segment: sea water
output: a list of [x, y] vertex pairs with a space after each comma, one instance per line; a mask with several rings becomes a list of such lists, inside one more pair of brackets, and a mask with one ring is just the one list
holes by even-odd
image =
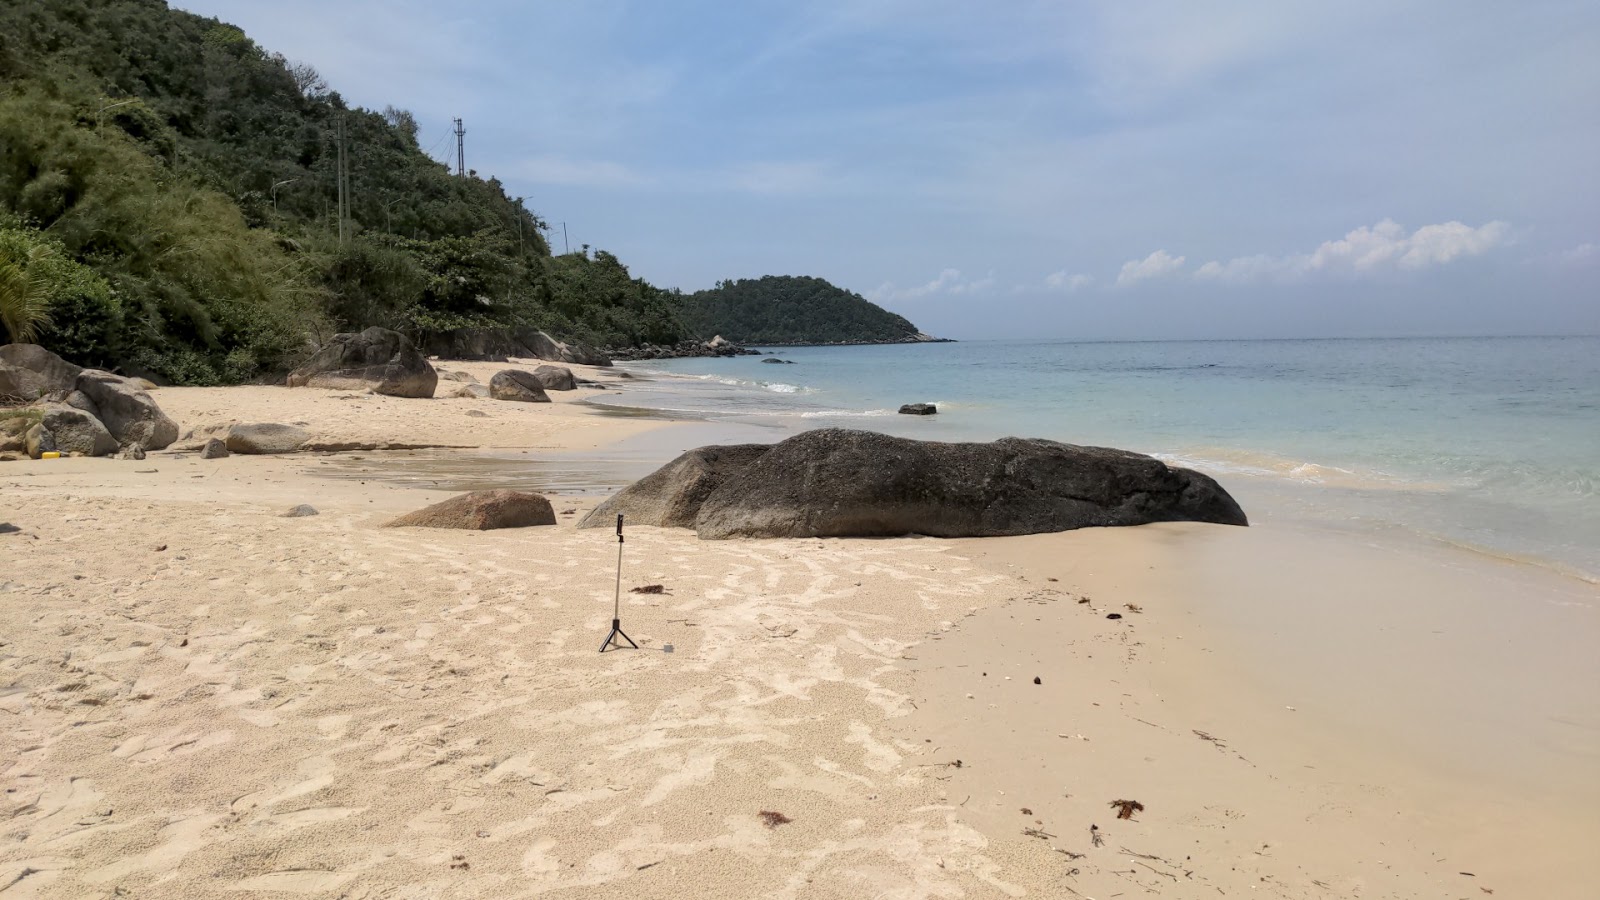
[[[1126, 448], [1206, 471], [1239, 496], [1253, 516], [1287, 516], [1368, 534], [1396, 531], [1548, 566], [1594, 581], [1600, 566], [1600, 337], [1075, 343], [1059, 340], [850, 347], [773, 348], [765, 356], [793, 364], [766, 363], [759, 357], [664, 360], [627, 364], [647, 379], [601, 402], [775, 426], [774, 439], [803, 428], [837, 425], [942, 441], [988, 440], [1009, 435]], [[901, 403], [936, 402], [936, 417], [897, 415]]]

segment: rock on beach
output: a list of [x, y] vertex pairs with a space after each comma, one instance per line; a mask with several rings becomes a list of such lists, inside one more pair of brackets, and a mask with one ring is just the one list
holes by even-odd
[[1005, 536], [1166, 521], [1197, 521], [1246, 526], [1248, 518], [1229, 494], [1203, 473], [1169, 466], [1150, 456], [1117, 449], [1080, 446], [1036, 439], [1007, 438], [986, 444], [925, 442], [847, 429], [819, 429], [792, 437], [761, 451], [758, 445], [700, 448], [689, 452], [606, 501], [583, 521], [584, 527], [601, 527], [619, 511], [641, 523], [695, 528], [702, 540], [742, 537], [850, 537], [919, 534], [941, 537]]
[[385, 527], [419, 527], [487, 530], [557, 524], [550, 501], [538, 494], [501, 489], [470, 492], [399, 517], [387, 523]]

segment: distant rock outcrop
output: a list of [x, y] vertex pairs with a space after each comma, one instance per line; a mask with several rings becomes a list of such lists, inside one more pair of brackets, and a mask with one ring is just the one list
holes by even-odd
[[899, 414], [912, 415], [936, 415], [938, 411], [936, 404], [924, 403], [915, 403], [903, 405], [898, 410]]
[[386, 522], [386, 527], [422, 527], [485, 530], [557, 524], [551, 503], [543, 495], [507, 490], [487, 490], [467, 493]]
[[551, 402], [544, 390], [542, 382], [534, 373], [521, 370], [503, 370], [492, 377], [489, 387], [490, 397], [497, 400], [524, 402]]
[[702, 538], [931, 535], [941, 537], [1003, 536], [1166, 521], [1197, 521], [1246, 526], [1247, 518], [1232, 497], [1208, 476], [1132, 452], [1012, 437], [985, 444], [924, 442], [841, 428], [806, 432], [772, 446], [705, 447], [689, 452], [605, 502], [583, 521], [588, 528], [602, 526], [619, 511], [641, 523], [692, 526]]
[[770, 449], [772, 445], [749, 444], [703, 447], [684, 453], [670, 463], [603, 502], [579, 522], [579, 528], [608, 527], [614, 523], [616, 514], [624, 514], [628, 522], [640, 525], [693, 528], [702, 503], [731, 477], [747, 467]]
[[358, 333], [337, 334], [305, 364], [290, 373], [287, 382], [290, 387], [312, 387], [342, 389], [371, 389], [374, 393], [407, 398], [432, 398], [438, 379], [436, 371], [403, 334], [375, 326]]

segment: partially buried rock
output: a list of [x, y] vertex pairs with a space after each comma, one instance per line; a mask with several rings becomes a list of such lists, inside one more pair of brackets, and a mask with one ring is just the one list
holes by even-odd
[[497, 400], [524, 402], [551, 402], [540, 381], [533, 373], [521, 370], [503, 370], [492, 377], [489, 388], [490, 396]]
[[915, 403], [903, 405], [898, 410], [899, 414], [912, 415], [933, 415], [938, 413], [936, 404], [922, 403]]
[[226, 448], [229, 452], [249, 455], [286, 453], [298, 451], [310, 438], [310, 434], [297, 426], [272, 423], [235, 423], [228, 427], [224, 440]]
[[616, 514], [624, 514], [629, 524], [692, 528], [702, 505], [715, 490], [770, 449], [772, 445], [748, 444], [703, 447], [684, 453], [670, 463], [603, 502], [579, 522], [579, 528], [608, 527], [614, 523]]
[[538, 494], [506, 490], [488, 490], [467, 493], [403, 516], [386, 523], [386, 527], [422, 527], [485, 530], [557, 524], [553, 509], [547, 499]]
[[464, 384], [452, 392], [450, 396], [455, 398], [478, 399], [485, 399], [490, 397], [490, 388], [482, 384], [475, 383], [471, 384]]
[[466, 411], [465, 415], [469, 417], [476, 417], [485, 418], [490, 417], [490, 414], [480, 409], [470, 409]]
[[281, 516], [293, 518], [315, 516], [319, 514], [318, 510], [314, 507], [308, 504], [299, 504], [282, 513]]
[[337, 334], [307, 362], [288, 376], [287, 382], [290, 387], [304, 386], [340, 389], [370, 388], [375, 393], [406, 398], [431, 398], [439, 378], [427, 360], [402, 333], [374, 326], [359, 333]]
[[212, 459], [221, 458], [229, 456], [229, 451], [224, 441], [218, 438], [210, 438], [205, 444], [199, 454], [202, 459]]
[[136, 444], [131, 444], [122, 448], [115, 456], [115, 459], [127, 461], [141, 461], [145, 459], [147, 454], [143, 448]]

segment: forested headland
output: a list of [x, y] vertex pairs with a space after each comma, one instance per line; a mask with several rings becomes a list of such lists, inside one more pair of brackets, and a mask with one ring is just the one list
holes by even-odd
[[633, 277], [616, 255], [603, 251], [551, 255], [544, 221], [493, 177], [451, 171], [419, 146], [417, 120], [402, 108], [352, 108], [312, 67], [259, 47], [235, 26], [167, 7], [161, 0], [16, 0], [0, 5], [0, 329], [0, 339], [35, 340], [75, 362], [186, 384], [229, 383], [274, 377], [332, 334], [381, 324], [434, 344], [458, 332], [544, 330], [558, 337], [601, 346], [663, 345], [716, 333], [808, 336], [915, 333], [909, 322], [872, 307], [893, 326], [815, 287], [823, 329], [807, 332], [793, 313], [801, 292], [727, 295], [725, 287], [689, 297]]
[[764, 344], [887, 343], [926, 340], [911, 322], [819, 277], [766, 276], [758, 278], [720, 281], [714, 288], [684, 296], [680, 312], [683, 322], [697, 334], [715, 332], [734, 342]]

